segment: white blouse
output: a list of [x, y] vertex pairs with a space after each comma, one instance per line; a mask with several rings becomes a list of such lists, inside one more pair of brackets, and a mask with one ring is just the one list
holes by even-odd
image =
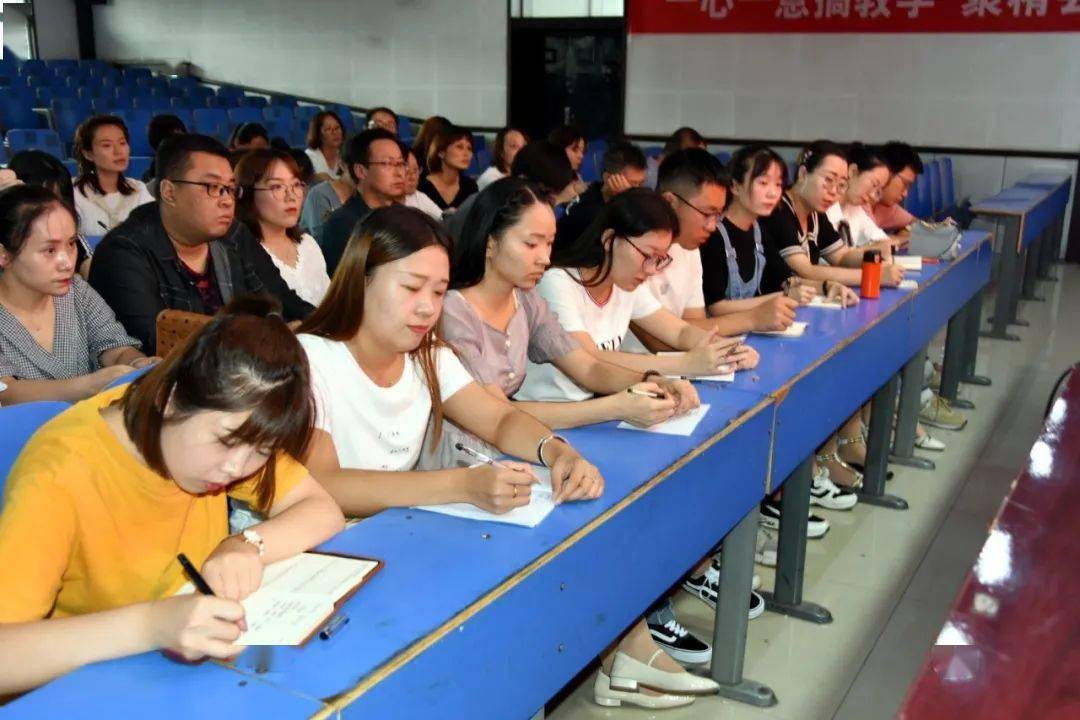
[[298, 257], [296, 267], [290, 266], [276, 256], [263, 245], [263, 249], [267, 252], [286, 284], [303, 300], [313, 305], [318, 305], [328, 289], [330, 282], [323, 253], [314, 239], [310, 234], [304, 233], [298, 246]]
[[141, 181], [125, 177], [126, 181], [135, 191], [125, 196], [118, 192], [99, 194], [90, 185], [86, 185], [82, 191], [76, 188], [74, 194], [76, 210], [79, 217], [79, 233], [85, 236], [102, 236], [126, 220], [131, 211], [137, 207], [155, 200]]
[[331, 169], [321, 149], [306, 148], [305, 152], [312, 162], [314, 174], [324, 174], [336, 180], [341, 178], [346, 172], [340, 157], [335, 168]]
[[507, 174], [503, 172], [493, 165], [483, 171], [477, 180], [477, 185], [479, 190], [483, 190], [487, 186], [496, 181], [507, 177]]
[[443, 216], [443, 212], [433, 200], [424, 193], [418, 191], [404, 197], [404, 205], [417, 209], [437, 220], [442, 220]]

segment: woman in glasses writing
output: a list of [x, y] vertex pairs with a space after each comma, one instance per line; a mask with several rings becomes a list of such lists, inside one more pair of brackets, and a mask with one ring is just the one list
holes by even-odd
[[261, 243], [288, 286], [305, 301], [315, 305], [321, 301], [329, 285], [329, 279], [323, 254], [312, 236], [301, 232], [298, 222], [304, 196], [304, 186], [299, 177], [300, 172], [296, 162], [289, 153], [277, 150], [262, 149], [252, 151], [243, 156], [236, 168], [236, 182], [245, 190], [238, 202], [238, 217]]

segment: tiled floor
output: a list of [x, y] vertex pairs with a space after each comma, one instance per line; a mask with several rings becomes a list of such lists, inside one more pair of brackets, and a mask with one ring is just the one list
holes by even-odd
[[[978, 370], [994, 379], [991, 387], [962, 386], [962, 394], [977, 404], [963, 432], [933, 431], [949, 446], [944, 454], [925, 453], [937, 462], [937, 470], [929, 472], [895, 466], [896, 477], [888, 491], [906, 498], [912, 507], [904, 513], [860, 505], [850, 513], [826, 512], [833, 526], [826, 538], [808, 544], [804, 598], [828, 606], [836, 620], [821, 627], [769, 613], [750, 624], [745, 676], [772, 686], [781, 703], [765, 711], [718, 698], [702, 698], [688, 708], [652, 713], [629, 708], [605, 709], [591, 702], [591, 676], [548, 715], [555, 720], [587, 718], [686, 718], [796, 720], [872, 720], [892, 717], [943, 622], [952, 601], [985, 538], [988, 525], [1038, 432], [1049, 393], [1061, 372], [1080, 359], [1080, 334], [1069, 332], [1070, 308], [1080, 307], [1080, 267], [1066, 266], [1055, 268], [1063, 282], [1040, 284], [1047, 303], [1022, 303], [1020, 315], [1032, 326], [1013, 330], [1022, 336], [1023, 343], [982, 340]], [[681, 592], [675, 603], [685, 625], [703, 637], [711, 637], [711, 609]], [[770, 570], [758, 567], [767, 588], [773, 583]]]

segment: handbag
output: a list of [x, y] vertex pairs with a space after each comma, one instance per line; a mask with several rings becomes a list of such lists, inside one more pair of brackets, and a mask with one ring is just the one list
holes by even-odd
[[959, 242], [962, 232], [955, 222], [950, 217], [940, 222], [934, 223], [918, 220], [912, 223], [909, 227], [908, 252], [912, 255], [945, 259], [953, 259], [959, 255]]

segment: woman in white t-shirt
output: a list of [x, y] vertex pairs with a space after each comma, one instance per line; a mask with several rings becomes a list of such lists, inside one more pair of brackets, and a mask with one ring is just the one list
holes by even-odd
[[287, 152], [269, 149], [256, 149], [245, 154], [235, 168], [237, 184], [243, 189], [237, 204], [237, 216], [260, 242], [288, 286], [303, 300], [317, 306], [325, 294], [330, 283], [323, 254], [313, 237], [301, 231], [298, 224], [304, 199], [304, 186], [300, 179], [300, 169], [294, 158]]
[[493, 157], [491, 166], [484, 170], [477, 180], [478, 189], [482, 190], [492, 183], [508, 176], [514, 159], [518, 151], [528, 143], [528, 135], [521, 129], [509, 126], [501, 129], [495, 136]]
[[[587, 352], [635, 371], [699, 375], [711, 375], [755, 366], [760, 358], [748, 345], [734, 348], [735, 342], [694, 326], [664, 309], [644, 284], [648, 278], [662, 271], [671, 262], [668, 254], [678, 222], [670, 205], [652, 189], [630, 188], [607, 203], [597, 219], [584, 234], [552, 249], [552, 262], [557, 268], [546, 272], [536, 288], [565, 328]], [[583, 400], [592, 396], [552, 364], [536, 365], [530, 363], [525, 383], [515, 398], [521, 400]], [[670, 356], [622, 352], [622, 344], [632, 321], [669, 347], [686, 352]]]
[[338, 180], [347, 173], [341, 155], [341, 151], [345, 139], [344, 126], [339, 116], [333, 111], [325, 110], [316, 114], [310, 122], [306, 138], [306, 153], [312, 163], [315, 182], [327, 180]]
[[883, 154], [876, 149], [859, 143], [852, 143], [848, 149], [848, 179], [846, 188], [839, 201], [842, 218], [838, 229], [850, 247], [863, 251], [874, 248], [881, 250], [886, 262], [892, 259], [892, 243], [887, 235], [874, 221], [868, 211], [879, 199], [882, 190], [892, 176]]
[[603, 480], [596, 468], [535, 418], [494, 397], [474, 381], [450, 348], [438, 341], [435, 332], [449, 280], [447, 239], [442, 225], [415, 209], [394, 205], [374, 210], [363, 220], [348, 245], [325, 299], [297, 331], [310, 361], [318, 423], [307, 465], [350, 516], [368, 516], [389, 507], [466, 502], [497, 513], [528, 504], [535, 477], [529, 467], [517, 463], [425, 471], [415, 469], [425, 443], [437, 444], [443, 416], [503, 452], [550, 466], [556, 502], [597, 498], [603, 490]]
[[74, 153], [79, 172], [74, 182], [75, 205], [79, 220], [79, 233], [85, 236], [102, 236], [124, 221], [133, 209], [154, 200], [142, 182], [124, 176], [130, 161], [129, 133], [125, 123], [117, 116], [97, 115], [83, 122], [76, 131], [74, 142]]
[[402, 142], [401, 148], [406, 160], [405, 175], [405, 188], [404, 205], [417, 209], [437, 220], [442, 220], [443, 212], [435, 202], [424, 193], [418, 190], [420, 178], [420, 167], [415, 152]]

